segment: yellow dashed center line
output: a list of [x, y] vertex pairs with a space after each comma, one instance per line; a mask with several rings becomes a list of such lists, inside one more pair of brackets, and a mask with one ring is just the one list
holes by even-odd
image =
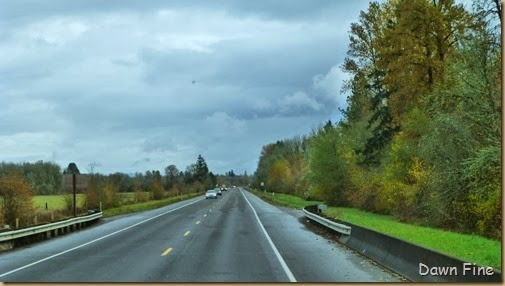
[[197, 221], [196, 223], [197, 225], [200, 224], [200, 221]]
[[169, 248], [165, 250], [161, 255], [161, 256], [165, 256], [171, 252], [172, 250], [172, 248]]
[[190, 231], [186, 231], [184, 234], [184, 236], [188, 236], [190, 233]]

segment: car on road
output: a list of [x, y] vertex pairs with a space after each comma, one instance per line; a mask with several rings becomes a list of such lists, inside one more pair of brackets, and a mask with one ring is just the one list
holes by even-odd
[[227, 189], [225, 185], [221, 186], [221, 191], [227, 191]]
[[217, 195], [221, 196], [222, 194], [222, 192], [220, 188], [215, 188], [214, 191], [216, 191]]
[[216, 190], [208, 190], [206, 193], [206, 199], [217, 199], [217, 194]]

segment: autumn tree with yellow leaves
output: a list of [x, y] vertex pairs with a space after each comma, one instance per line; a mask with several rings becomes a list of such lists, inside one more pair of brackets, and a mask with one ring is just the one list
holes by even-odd
[[[326, 124], [306, 138], [306, 148], [303, 153], [303, 171], [291, 176], [305, 178], [307, 196], [335, 205], [353, 207], [378, 213], [391, 215], [403, 221], [469, 233], [475, 233], [497, 239], [501, 238], [502, 209], [501, 174], [502, 103], [501, 98], [501, 2], [494, 0], [477, 0], [467, 6], [452, 0], [390, 0], [381, 2], [371, 2], [367, 10], [361, 12], [356, 22], [351, 24], [349, 34], [349, 48], [342, 68], [351, 78], [343, 85], [347, 95], [347, 107], [340, 110], [344, 118], [336, 124]], [[294, 170], [285, 140], [264, 146], [255, 175], [257, 184], [263, 181], [281, 185], [284, 166]]]
[[1, 202], [0, 209], [1, 221], [11, 227], [9, 228], [15, 228], [16, 224], [16, 219], [19, 219], [19, 227], [27, 226], [30, 225], [34, 214], [33, 195], [31, 188], [22, 175], [16, 172], [5, 173], [0, 175], [0, 196]]

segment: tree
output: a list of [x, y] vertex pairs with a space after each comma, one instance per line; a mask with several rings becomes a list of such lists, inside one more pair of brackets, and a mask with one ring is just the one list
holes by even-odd
[[109, 181], [105, 183], [102, 189], [103, 195], [103, 208], [110, 208], [119, 206], [120, 201], [119, 197], [118, 188], [118, 184], [114, 183], [114, 181], [113, 180], [109, 180]]
[[390, 143], [395, 133], [399, 131], [399, 126], [393, 122], [393, 118], [391, 114], [390, 108], [387, 102], [393, 92], [384, 86], [384, 73], [379, 70], [373, 70], [370, 75], [371, 79], [371, 83], [366, 85], [366, 88], [372, 92], [370, 99], [370, 110], [373, 112], [368, 122], [367, 128], [372, 130], [372, 136], [368, 138], [365, 144], [364, 149], [360, 151], [364, 156], [364, 163], [369, 164], [378, 165], [380, 152]]
[[167, 189], [171, 189], [175, 184], [179, 176], [179, 171], [175, 165], [170, 165], [165, 168], [166, 187]]
[[133, 184], [133, 190], [135, 198], [135, 203], [139, 203], [143, 202], [148, 201], [149, 197], [148, 193], [143, 192], [141, 185], [141, 178], [139, 178], [138, 176], [134, 179]]
[[283, 159], [278, 159], [280, 160], [275, 161], [272, 166], [270, 172], [269, 178], [267, 182], [267, 188], [272, 191], [285, 193], [289, 191], [289, 188], [292, 182], [292, 173], [288, 165], [287, 161]]
[[315, 197], [322, 199], [327, 203], [338, 206], [345, 205], [345, 200], [343, 194], [348, 184], [348, 162], [345, 160], [344, 151], [339, 149], [339, 145], [341, 136], [341, 127], [338, 127], [327, 133], [323, 132], [311, 139], [308, 164], [308, 176], [311, 187], [311, 194]]
[[445, 67], [446, 61], [451, 59], [459, 40], [464, 38], [464, 32], [471, 23], [469, 14], [465, 10], [462, 4], [457, 4], [452, 0], [429, 1], [425, 0], [401, 0], [396, 2], [391, 1], [394, 5], [388, 27], [379, 39], [378, 52], [379, 60], [376, 65], [382, 70], [386, 72], [384, 80], [388, 89], [392, 91], [388, 101], [392, 114], [394, 123], [401, 125], [404, 114], [414, 107], [419, 107], [420, 102], [423, 98], [434, 90], [435, 85], [444, 81]]
[[16, 218], [20, 218], [20, 226], [26, 226], [30, 224], [30, 218], [34, 215], [33, 196], [32, 190], [20, 173], [14, 172], [0, 175], [0, 197], [2, 198], [1, 213], [3, 222], [14, 228], [16, 224]]
[[99, 188], [100, 186], [99, 178], [97, 174], [91, 174], [89, 175], [88, 176], [88, 184], [85, 191], [86, 197], [86, 205], [88, 209], [99, 210], [100, 206], [100, 202], [102, 202], [103, 197], [101, 193]]
[[347, 125], [361, 121], [368, 121], [368, 127], [372, 132], [372, 136], [367, 139], [364, 148], [355, 151], [364, 155], [364, 164], [378, 165], [382, 151], [391, 141], [393, 136], [398, 130], [398, 126], [393, 121], [388, 101], [392, 93], [393, 87], [386, 86], [385, 78], [387, 74], [387, 68], [380, 66], [381, 59], [380, 55], [382, 38], [386, 35], [391, 26], [391, 21], [393, 8], [391, 3], [380, 4], [371, 2], [367, 12], [361, 11], [358, 22], [351, 24], [350, 41], [347, 57], [342, 68], [352, 75], [352, 79], [344, 87], [352, 92], [347, 101], [349, 104], [346, 110], [341, 110], [348, 121], [342, 125]]
[[72, 162], [70, 163], [69, 163], [68, 167], [64, 170], [64, 174], [80, 174], [80, 172], [76, 164]]
[[196, 164], [191, 164], [187, 166], [183, 174], [183, 178], [184, 184], [189, 185], [195, 182], [196, 174]]
[[150, 189], [152, 193], [152, 195], [155, 200], [159, 200], [163, 198], [165, 195], [164, 190], [162, 186], [162, 177], [159, 171], [158, 170], [154, 170], [153, 169], [152, 174], [153, 177], [150, 185]]
[[216, 186], [217, 184], [217, 176], [212, 173], [214, 172], [209, 172], [208, 178], [208, 182], [205, 184], [209, 187]]
[[194, 176], [195, 180], [201, 183], [203, 183], [206, 181], [209, 171], [209, 170], [206, 163], [204, 158], [200, 155], [198, 155], [197, 161], [195, 167], [195, 171]]
[[60, 166], [54, 163], [50, 162], [45, 162], [41, 160], [34, 163], [30, 163], [26, 162], [20, 165], [19, 165], [23, 175], [33, 191], [35, 195], [53, 195], [61, 193], [62, 185], [62, 174]]

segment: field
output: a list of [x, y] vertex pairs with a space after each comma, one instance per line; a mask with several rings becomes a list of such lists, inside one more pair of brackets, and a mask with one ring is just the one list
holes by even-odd
[[[34, 196], [34, 201], [36, 209], [41, 210], [46, 210], [46, 202], [47, 204], [47, 210], [64, 210], [66, 207], [65, 199], [65, 195], [41, 195], [39, 196]], [[135, 194], [133, 193], [120, 193], [119, 196], [121, 201], [124, 202], [133, 201]], [[78, 207], [83, 207], [85, 200], [85, 194], [77, 194], [76, 197]], [[72, 195], [66, 195], [71, 196]]]
[[[47, 210], [63, 210], [66, 208], [65, 197], [64, 195], [42, 195], [40, 196], [34, 196], [34, 202], [36, 209], [41, 210], [46, 210], [46, 203], [47, 205]], [[78, 207], [82, 205], [85, 199], [85, 195], [83, 194], [77, 194], [76, 197]]]
[[[47, 223], [53, 221], [67, 218], [73, 216], [72, 209], [67, 210], [67, 204], [65, 199], [73, 200], [72, 195], [43, 195], [34, 197], [34, 204], [36, 209], [37, 223]], [[133, 193], [120, 193], [119, 198], [121, 202], [119, 207], [104, 209], [104, 217], [135, 212], [157, 208], [182, 200], [191, 198], [202, 194], [188, 194], [174, 197], [170, 197], [160, 200], [152, 200], [134, 204], [135, 194]], [[77, 215], [81, 215], [87, 213], [84, 205], [86, 197], [84, 194], [77, 194], [76, 198], [78, 210], [77, 211]], [[149, 192], [143, 192], [144, 197], [149, 198]]]

